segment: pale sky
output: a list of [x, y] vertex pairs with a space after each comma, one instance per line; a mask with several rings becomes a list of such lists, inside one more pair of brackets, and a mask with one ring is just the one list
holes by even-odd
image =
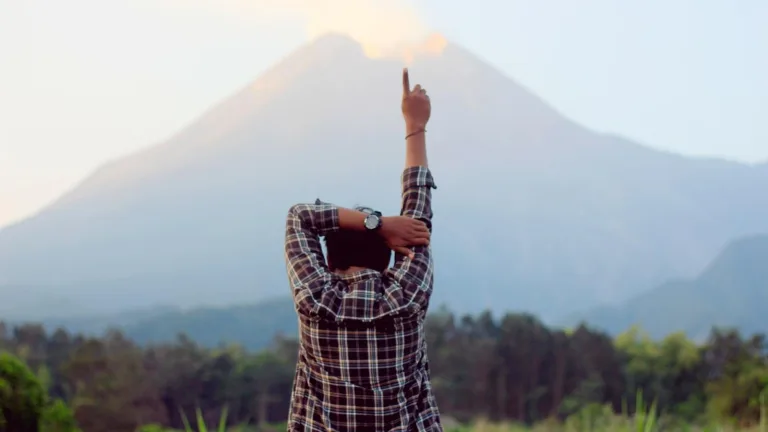
[[134, 0], [0, 0], [0, 227], [32, 214], [76, 184], [104, 162], [166, 139], [212, 105], [254, 79], [264, 70], [314, 35], [329, 30], [346, 32], [367, 43], [380, 45], [419, 37], [435, 30], [467, 48], [541, 96], [567, 116], [595, 130], [620, 134], [648, 145], [686, 154], [716, 156], [748, 162], [768, 161], [768, 2], [761, 0], [472, 0]]

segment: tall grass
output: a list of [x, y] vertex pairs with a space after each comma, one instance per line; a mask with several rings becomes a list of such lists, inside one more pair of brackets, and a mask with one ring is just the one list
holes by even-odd
[[[192, 428], [184, 412], [181, 409], [180, 412], [182, 421], [185, 428], [185, 432], [208, 432], [208, 428], [205, 422], [201, 411], [199, 407], [196, 410], [196, 414], [197, 428], [196, 430]], [[225, 406], [220, 417], [218, 425], [216, 432], [227, 432], [228, 430], [226, 425], [227, 421], [228, 410]]]
[[446, 432], [659, 432], [663, 431], [698, 432], [768, 432], [768, 392], [760, 396], [760, 418], [758, 424], [751, 428], [741, 429], [724, 425], [706, 425], [680, 424], [669, 421], [660, 415], [655, 401], [647, 406], [642, 397], [642, 393], [638, 392], [634, 414], [629, 416], [626, 403], [623, 404], [622, 414], [617, 415], [608, 407], [589, 406], [570, 416], [563, 423], [552, 420], [543, 422], [531, 427], [512, 423], [503, 424], [480, 421], [472, 425], [446, 429]]
[[[656, 402], [646, 405], [641, 392], [637, 393], [634, 414], [629, 415], [626, 402], [622, 405], [622, 414], [615, 414], [610, 407], [594, 405], [585, 407], [562, 422], [549, 420], [530, 427], [513, 423], [494, 423], [482, 420], [469, 425], [446, 428], [444, 432], [653, 432], [670, 431], [693, 432], [768, 432], [768, 393], [763, 393], [760, 397], [760, 419], [755, 427], [747, 429], [738, 429], [731, 426], [719, 425], [684, 425], [668, 422], [659, 414]], [[264, 430], [251, 426], [226, 427], [227, 411], [226, 406], [223, 410], [216, 429], [209, 429], [199, 408], [195, 412], [196, 426], [192, 426], [184, 412], [180, 411], [184, 428], [183, 432], [260, 432]], [[286, 431], [286, 424], [268, 426], [267, 431]], [[178, 432], [173, 430], [159, 429], [141, 429], [149, 432]]]

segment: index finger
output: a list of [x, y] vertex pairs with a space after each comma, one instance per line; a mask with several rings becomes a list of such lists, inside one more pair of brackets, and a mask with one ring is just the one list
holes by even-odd
[[403, 94], [405, 95], [409, 94], [411, 89], [409, 79], [409, 73], [407, 68], [403, 68]]

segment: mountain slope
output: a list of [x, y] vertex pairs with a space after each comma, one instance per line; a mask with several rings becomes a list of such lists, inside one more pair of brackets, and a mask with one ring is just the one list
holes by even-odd
[[[236, 304], [287, 294], [282, 249], [284, 215], [291, 203], [319, 198], [344, 205], [365, 204], [393, 214], [399, 210], [398, 181], [403, 156], [399, 61], [369, 60], [353, 40], [330, 34], [293, 53], [247, 87], [228, 98], [166, 142], [105, 165], [83, 183], [36, 216], [0, 232], [0, 314], [26, 317], [114, 312], [163, 304], [180, 306]], [[435, 192], [435, 252], [437, 268], [436, 301], [469, 311], [483, 308], [529, 310], [547, 319], [609, 301], [619, 301], [670, 278], [695, 275], [730, 238], [768, 231], [768, 169], [715, 160], [691, 159], [652, 150], [620, 138], [596, 134], [568, 120], [530, 92], [458, 46], [449, 44], [440, 55], [418, 55], [412, 66], [412, 79], [428, 87], [435, 108], [429, 130], [430, 162], [439, 187]]]
[[[633, 298], [621, 306], [600, 307], [567, 322], [570, 327], [582, 321], [617, 335], [637, 323], [654, 337], [660, 338], [677, 331], [685, 331], [691, 338], [704, 339], [714, 326], [734, 327], [746, 334], [763, 332], [768, 324], [765, 306], [768, 302], [768, 292], [765, 288], [768, 272], [768, 235], [747, 237], [730, 243], [696, 279], [669, 282]], [[255, 350], [267, 345], [279, 334], [294, 336], [297, 330], [296, 316], [290, 297], [286, 296], [250, 305], [241, 305], [222, 308], [203, 308], [184, 311], [165, 308], [121, 314], [116, 316], [103, 316], [57, 320], [43, 320], [44, 325], [51, 329], [62, 326], [73, 332], [98, 334], [113, 326], [121, 328], [127, 335], [141, 343], [173, 341], [179, 333], [184, 333], [203, 345], [213, 347], [225, 342], [235, 342]]]
[[251, 350], [257, 350], [266, 347], [279, 335], [295, 338], [299, 329], [293, 303], [289, 298], [279, 298], [264, 301], [254, 305], [233, 306], [224, 308], [204, 308], [157, 315], [148, 319], [134, 321], [125, 325], [123, 329], [130, 338], [141, 343], [166, 342], [174, 340], [179, 333], [184, 333], [202, 345], [212, 347], [225, 343], [238, 343]]
[[[133, 340], [141, 344], [172, 342], [182, 333], [192, 338], [195, 342], [208, 347], [216, 347], [222, 344], [237, 343], [251, 350], [258, 350], [267, 346], [279, 335], [295, 338], [298, 330], [297, 319], [292, 300], [287, 296], [279, 298], [270, 299], [254, 304], [214, 308], [210, 307], [181, 310], [177, 308], [162, 307], [138, 311], [129, 311], [117, 314], [42, 319], [38, 321], [51, 333], [61, 327], [72, 333], [94, 336], [100, 336], [110, 329], [119, 329]], [[25, 325], [25, 321], [5, 322], [10, 327]]]
[[768, 315], [765, 310], [768, 303], [768, 290], [765, 285], [768, 279], [768, 237], [764, 235], [740, 239], [729, 244], [715, 260], [696, 279], [670, 282], [636, 297], [618, 307], [600, 307], [581, 318], [590, 324], [615, 333], [627, 329], [630, 325], [639, 324], [654, 337], [662, 337], [674, 331], [685, 331], [689, 336], [699, 339], [706, 337], [712, 326], [735, 327], [747, 334], [765, 331], [768, 326]]

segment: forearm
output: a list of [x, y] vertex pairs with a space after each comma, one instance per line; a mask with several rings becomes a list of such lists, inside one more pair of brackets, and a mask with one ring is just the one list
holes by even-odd
[[365, 214], [358, 211], [338, 207], [331, 204], [323, 203], [318, 200], [313, 204], [296, 204], [289, 209], [286, 222], [285, 249], [287, 263], [293, 286], [312, 286], [316, 290], [318, 281], [323, 280], [327, 270], [320, 240], [321, 237], [340, 229], [347, 230], [365, 230], [364, 224]]
[[343, 208], [338, 208], [339, 228], [343, 230], [358, 231], [364, 231], [365, 227], [364, 222], [367, 214], [359, 211]]
[[[409, 131], [410, 128], [406, 127], [406, 134], [409, 135], [406, 139], [406, 151], [405, 166], [406, 168], [419, 166], [428, 167], [426, 147], [426, 132], [424, 131], [418, 132], [418, 129]], [[412, 134], [413, 132], [417, 132], [419, 133]]]
[[345, 291], [345, 283], [328, 270], [323, 254], [320, 236], [338, 229], [342, 218], [335, 206], [318, 202], [314, 204], [298, 204], [291, 207], [286, 220], [285, 255], [288, 277], [297, 312], [303, 316], [324, 318], [332, 321], [338, 318], [337, 298]]
[[295, 299], [298, 303], [305, 297], [311, 298], [314, 292], [322, 292], [330, 281], [331, 276], [327, 269], [320, 240], [320, 236], [325, 233], [330, 232], [338, 228], [338, 217], [335, 208], [329, 205], [317, 204], [297, 204], [290, 208], [286, 221], [285, 246], [285, 256], [289, 279]]

